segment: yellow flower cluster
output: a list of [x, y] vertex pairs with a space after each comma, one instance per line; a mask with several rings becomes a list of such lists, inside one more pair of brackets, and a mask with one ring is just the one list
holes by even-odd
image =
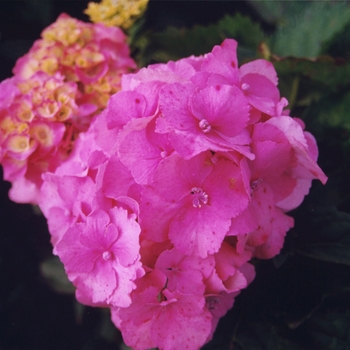
[[95, 23], [102, 23], [108, 26], [117, 26], [122, 28], [127, 29], [143, 14], [146, 9], [149, 0], [103, 0], [99, 3], [90, 2], [85, 12], [90, 18], [91, 21]]

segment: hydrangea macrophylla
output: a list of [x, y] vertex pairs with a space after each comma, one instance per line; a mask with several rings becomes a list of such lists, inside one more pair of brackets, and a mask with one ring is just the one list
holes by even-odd
[[41, 39], [36, 41], [28, 53], [18, 60], [13, 70], [15, 76], [0, 83], [0, 161], [4, 168], [4, 178], [12, 183], [10, 198], [16, 202], [39, 203], [39, 189], [42, 183], [41, 175], [46, 172], [53, 172], [68, 156], [79, 133], [87, 130], [93, 117], [104, 109], [110, 96], [120, 90], [121, 75], [134, 69], [136, 65], [130, 57], [125, 35], [119, 28], [107, 27], [102, 24], [94, 24], [81, 22], [65, 14], [58, 16], [57, 21], [44, 30]]
[[[197, 349], [212, 338], [217, 322], [233, 304], [235, 296], [254, 279], [255, 271], [249, 260], [253, 257], [268, 259], [279, 253], [287, 232], [293, 225], [293, 219], [285, 213], [299, 205], [311, 186], [312, 179], [320, 179], [324, 184], [327, 178], [317, 164], [317, 146], [312, 136], [304, 130], [302, 122], [287, 115], [285, 99], [278, 92], [276, 71], [266, 60], [257, 60], [239, 67], [236, 55], [237, 42], [226, 40], [209, 54], [151, 66], [122, 77], [122, 91], [112, 96], [107, 107], [93, 122], [87, 133], [79, 135], [76, 147], [67, 161], [51, 173], [45, 174], [40, 203], [52, 229], [54, 251], [61, 257], [69, 276], [76, 286], [78, 299], [87, 304], [111, 306], [113, 323], [121, 330], [126, 344], [136, 349], [158, 347], [166, 350], [180, 348]], [[117, 240], [115, 226], [123, 228], [125, 216], [139, 228], [125, 252], [130, 252], [129, 266], [118, 258], [119, 251], [112, 250], [116, 260], [112, 262], [106, 252], [114, 245], [121, 247], [128, 234], [126, 229], [122, 241]], [[112, 220], [112, 213], [123, 213], [124, 219]], [[69, 191], [78, 184], [81, 189]], [[91, 287], [96, 280], [96, 291]]]

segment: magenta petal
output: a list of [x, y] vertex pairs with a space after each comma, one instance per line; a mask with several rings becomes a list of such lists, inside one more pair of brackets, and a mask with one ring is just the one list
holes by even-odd
[[[96, 262], [93, 270], [87, 274], [81, 275], [73, 282], [77, 287], [82, 298], [86, 293], [85, 299], [91, 299], [92, 304], [104, 303], [108, 304], [109, 298], [117, 287], [117, 277], [116, 273], [112, 268], [110, 263], [100, 259], [96, 261]], [[122, 306], [117, 304], [116, 306]]]
[[267, 141], [253, 143], [252, 150], [256, 156], [252, 164], [252, 176], [256, 179], [261, 178], [265, 179], [268, 178], [277, 177], [289, 168], [293, 166], [294, 159], [292, 158], [293, 154], [291, 148], [288, 143], [281, 144], [270, 140], [265, 140]]
[[203, 187], [207, 192], [209, 196], [209, 203], [218, 216], [230, 219], [241, 213], [248, 205], [248, 196], [245, 184], [242, 178], [242, 169], [237, 165], [227, 159], [223, 158], [218, 161], [215, 165], [212, 173], [208, 176], [203, 184]]
[[134, 118], [138, 118], [148, 116], [144, 114], [147, 107], [147, 103], [143, 95], [133, 91], [125, 91], [119, 93], [112, 96], [109, 101], [106, 110], [106, 117], [109, 129], [120, 127], [124, 126], [127, 122]]
[[[90, 214], [86, 219], [86, 226], [84, 230], [84, 234], [82, 234], [80, 238], [80, 242], [87, 247], [94, 249], [103, 249], [108, 247], [108, 241], [106, 242], [104, 238], [105, 236], [105, 231], [110, 221], [108, 214], [102, 210], [97, 210]], [[118, 237], [113, 237], [112, 240], [116, 239]], [[114, 236], [117, 236], [117, 233], [114, 233]]]
[[121, 208], [113, 207], [109, 213], [113, 224], [108, 225], [111, 226], [113, 225], [118, 233], [118, 237], [114, 237], [111, 233], [107, 233], [112, 237], [107, 240], [112, 243], [111, 249], [117, 258], [121, 265], [126, 267], [133, 264], [139, 257], [139, 248], [140, 250], [139, 241], [140, 227], [134, 218], [128, 216], [127, 211]]
[[155, 175], [153, 186], [157, 189], [157, 193], [166, 201], [170, 202], [179, 200], [188, 195], [192, 187], [201, 185], [206, 177], [211, 173], [213, 166], [210, 159], [211, 157], [211, 152], [205, 152], [187, 161], [183, 159], [176, 154], [174, 154], [165, 159], [160, 163]]
[[261, 245], [256, 248], [255, 255], [257, 258], [264, 259], [268, 259], [272, 258], [278, 254], [279, 254], [283, 246], [284, 242], [284, 238], [288, 230], [294, 226], [294, 221], [291, 217], [286, 215], [277, 209], [273, 218], [272, 227], [270, 234], [266, 241]]
[[[198, 270], [196, 265], [198, 258], [185, 256], [175, 249], [163, 251], [158, 258], [155, 267], [163, 272], [168, 277], [167, 288], [171, 291], [178, 291], [187, 294], [203, 294], [205, 290], [202, 273]], [[191, 265], [192, 260], [195, 264]]]
[[285, 116], [282, 116], [278, 118], [272, 118], [266, 122], [273, 125], [278, 128], [283, 132], [290, 143], [293, 149], [295, 156], [297, 157], [298, 163], [297, 167], [293, 171], [293, 175], [300, 178], [310, 179], [314, 179], [318, 178], [324, 185], [327, 180], [327, 176], [323, 172], [317, 164], [315, 160], [310, 157], [314, 157], [315, 151], [313, 147], [309, 156], [308, 142], [301, 127], [298, 122], [289, 117]]
[[[195, 92], [190, 103], [192, 112], [199, 122], [203, 119], [207, 121], [211, 128], [211, 130], [214, 130], [229, 137], [232, 137], [238, 134], [246, 126], [249, 119], [248, 113], [249, 109], [247, 102], [242, 92], [236, 86], [220, 85], [209, 86], [199, 92]], [[208, 132], [208, 138], [210, 133]]]
[[253, 211], [251, 209], [249, 205], [248, 208], [241, 213], [241, 214], [236, 217], [232, 219], [232, 223], [230, 227], [229, 232], [226, 234], [229, 236], [234, 236], [246, 234], [256, 229], [258, 225], [258, 222], [255, 216]]
[[312, 182], [312, 180], [308, 179], [296, 179], [295, 181], [295, 185], [293, 189], [289, 195], [276, 203], [276, 206], [286, 212], [292, 210], [296, 208], [301, 204], [304, 199], [304, 198], [309, 192]]
[[[151, 336], [156, 342], [159, 348], [173, 350], [183, 348], [185, 343], [188, 349], [198, 349], [205, 341], [211, 330], [211, 315], [204, 307], [204, 297], [195, 295], [184, 295], [177, 292], [171, 293], [166, 290], [164, 292], [168, 301], [162, 308], [163, 312], [159, 312], [152, 325], [151, 330]], [[171, 319], [171, 328], [170, 330], [168, 324]]]
[[276, 116], [276, 106], [280, 99], [280, 95], [278, 89], [270, 80], [263, 76], [258, 74], [248, 74], [242, 78], [241, 82], [241, 86], [242, 90], [244, 90], [246, 98], [251, 105], [260, 111], [272, 116]]
[[163, 88], [160, 92], [160, 109], [162, 114], [171, 126], [176, 129], [182, 131], [191, 131], [197, 128], [197, 123], [198, 123], [196, 119], [189, 110], [188, 105], [189, 98], [195, 90], [195, 86], [191, 84], [183, 84], [175, 83], [167, 86]]
[[95, 263], [99, 256], [95, 254], [92, 247], [88, 247], [80, 242], [80, 237], [84, 234], [84, 230], [85, 224], [79, 223], [69, 229], [58, 243], [56, 246], [56, 252], [65, 266], [67, 273], [74, 272], [84, 272], [84, 273], [92, 271]]
[[121, 196], [126, 196], [130, 188], [134, 183], [133, 177], [130, 172], [120, 161], [118, 157], [114, 155], [109, 158], [103, 178], [102, 183], [102, 191], [107, 197], [117, 199]]
[[154, 131], [154, 127], [155, 121], [149, 118], [143, 118], [139, 119], [135, 119], [128, 123], [128, 124], [120, 134], [120, 140], [118, 150], [118, 154], [122, 163], [130, 169], [136, 182], [142, 185], [151, 184], [156, 169], [161, 160], [172, 153], [172, 148], [168, 140], [168, 135], [159, 134]]
[[17, 79], [14, 75], [14, 77], [6, 79], [0, 83], [0, 101], [1, 109], [4, 109], [11, 105], [13, 101], [13, 98], [19, 93], [19, 89], [17, 87], [15, 83], [17, 82]]
[[107, 61], [105, 61], [98, 64], [94, 66], [87, 69], [82, 69], [77, 67], [75, 68], [75, 72], [82, 83], [86, 84], [90, 84], [94, 83], [108, 72], [109, 67]]
[[[41, 198], [40, 190], [37, 185], [33, 182], [28, 180], [24, 177], [19, 177], [19, 178], [12, 180], [12, 185], [9, 191], [9, 197], [13, 202], [22, 203], [38, 203]], [[5, 167], [4, 161], [2, 164], [4, 168], [4, 173], [5, 174]], [[4, 175], [4, 179], [7, 177]]]
[[238, 64], [237, 56], [236, 52], [237, 48], [237, 42], [232, 39], [226, 39], [220, 46], [218, 45], [214, 47], [211, 53], [208, 53], [204, 59], [202, 66], [202, 70], [210, 73], [219, 74], [226, 78], [229, 83], [233, 85], [237, 85], [239, 77]]
[[242, 65], [239, 67], [240, 76], [243, 77], [249, 74], [258, 74], [263, 76], [270, 80], [276, 87], [278, 83], [277, 73], [272, 63], [266, 60], [262, 59], [258, 59], [253, 61], [252, 61]]
[[169, 229], [169, 238], [177, 249], [184, 254], [198, 256], [205, 258], [208, 254], [212, 254], [218, 251], [231, 223], [230, 219], [223, 219], [216, 214], [210, 207], [205, 206], [201, 208], [185, 208], [181, 211], [177, 213], [172, 222]]
[[147, 239], [156, 242], [165, 242], [168, 238], [168, 228], [171, 220], [173, 216], [173, 211], [177, 209], [178, 204], [176, 203], [170, 204], [163, 201], [161, 197], [157, 194], [156, 190], [150, 187], [144, 189], [142, 195], [142, 199], [140, 205], [140, 224], [142, 228], [142, 235]]

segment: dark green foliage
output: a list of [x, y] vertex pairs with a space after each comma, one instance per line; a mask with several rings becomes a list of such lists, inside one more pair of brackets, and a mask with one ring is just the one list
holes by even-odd
[[141, 33], [135, 36], [134, 46], [138, 47], [139, 53], [137, 57], [141, 65], [146, 65], [152, 62], [166, 62], [170, 60], [176, 60], [193, 55], [201, 55], [211, 51], [214, 45], [219, 45], [226, 38], [234, 38], [241, 43], [238, 54], [241, 60], [247, 58], [254, 59], [259, 43], [263, 40], [264, 35], [258, 23], [255, 23], [248, 17], [238, 13], [232, 17], [227, 15], [215, 25], [205, 26], [195, 26], [191, 29], [170, 27], [163, 32]]

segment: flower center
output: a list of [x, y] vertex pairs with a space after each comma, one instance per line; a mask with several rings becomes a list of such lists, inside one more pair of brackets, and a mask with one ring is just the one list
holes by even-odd
[[208, 310], [213, 310], [217, 309], [220, 303], [220, 299], [218, 297], [214, 296], [208, 296], [206, 299], [206, 306]]
[[244, 83], [241, 85], [241, 89], [245, 92], [246, 92], [250, 89], [250, 85], [246, 83]]
[[106, 261], [111, 260], [114, 258], [114, 254], [110, 251], [104, 251], [102, 254], [102, 258]]
[[209, 123], [206, 119], [202, 119], [199, 123], [199, 126], [201, 130], [205, 133], [206, 133], [210, 132], [211, 128], [210, 124]]
[[262, 181], [263, 180], [259, 178], [259, 179], [252, 181], [250, 186], [251, 190], [251, 194], [256, 191], [257, 191], [259, 185]]
[[200, 188], [194, 187], [191, 189], [191, 193], [193, 197], [192, 204], [193, 202], [193, 207], [198, 208], [200, 208], [202, 204], [207, 204], [208, 200], [208, 195]]

